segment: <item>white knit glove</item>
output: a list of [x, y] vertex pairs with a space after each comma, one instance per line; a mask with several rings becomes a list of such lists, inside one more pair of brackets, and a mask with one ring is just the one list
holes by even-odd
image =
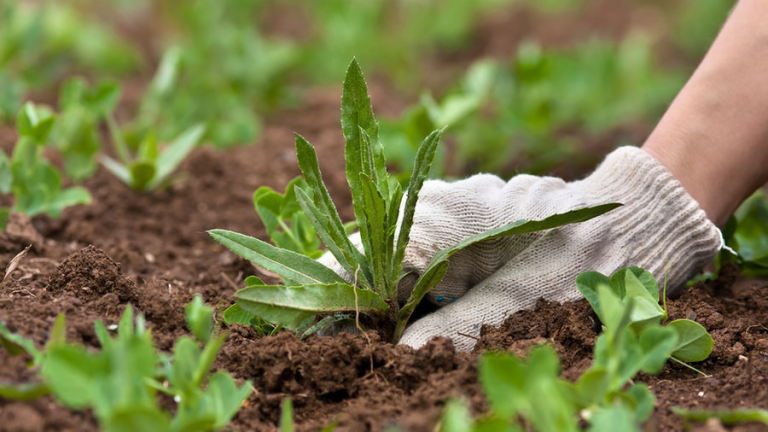
[[[482, 323], [499, 326], [507, 316], [521, 309], [532, 308], [539, 297], [560, 302], [579, 300], [581, 296], [575, 285], [575, 278], [581, 272], [593, 270], [609, 275], [623, 267], [634, 265], [644, 268], [660, 280], [668, 263], [674, 261], [669, 276], [668, 288], [678, 287], [713, 259], [722, 244], [720, 232], [669, 171], [647, 153], [635, 147], [622, 147], [611, 153], [592, 175], [583, 180], [569, 183], [557, 178], [518, 175], [506, 183], [496, 176], [480, 174], [457, 182], [427, 181], [420, 193], [403, 269], [414, 274], [403, 280], [398, 288], [398, 300], [405, 301], [417, 276], [423, 271], [437, 251], [449, 247], [470, 236], [521, 219], [537, 220], [558, 213], [611, 202], [621, 202], [623, 206], [592, 220], [542, 232], [491, 240], [474, 245], [452, 256], [444, 280], [426, 296], [430, 301], [443, 307], [411, 324], [405, 331], [400, 342], [418, 348], [436, 335], [451, 337], [458, 350], [472, 350], [476, 340], [458, 333], [478, 337]], [[323, 261], [338, 270], [326, 256]]]

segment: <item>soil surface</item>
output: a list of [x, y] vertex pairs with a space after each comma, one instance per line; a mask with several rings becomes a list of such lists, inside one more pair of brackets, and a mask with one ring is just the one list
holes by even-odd
[[[28, 245], [33, 247], [0, 284], [0, 318], [13, 330], [43, 346], [58, 313], [66, 314], [68, 339], [97, 349], [93, 320], [115, 325], [128, 303], [145, 315], [159, 349], [170, 351], [175, 340], [189, 332], [184, 325], [183, 308], [197, 292], [220, 313], [232, 303], [232, 296], [248, 274], [274, 280], [210, 239], [205, 231], [219, 227], [266, 239], [265, 232], [252, 206], [252, 194], [260, 185], [281, 189], [299, 173], [293, 150], [293, 132], [300, 133], [316, 146], [325, 179], [345, 221], [353, 217], [343, 166], [343, 140], [339, 125], [339, 88], [309, 90], [304, 108], [270, 116], [261, 143], [220, 152], [206, 148], [196, 149], [180, 168], [186, 177], [161, 193], [143, 194], [132, 191], [103, 169], [85, 183], [93, 197], [93, 204], [67, 209], [60, 219], [13, 217], [7, 231], [0, 234], [0, 270]], [[289, 332], [261, 339], [251, 328], [234, 325], [213, 368], [230, 371], [238, 380], [252, 379], [255, 390], [227, 430], [276, 431], [282, 401], [288, 396], [293, 398], [298, 431], [316, 431], [334, 421], [338, 431], [381, 431], [394, 424], [408, 431], [433, 431], [446, 400], [457, 397], [467, 401], [475, 414], [488, 410], [477, 380], [477, 355], [487, 350], [508, 350], [524, 355], [533, 344], [551, 343], [562, 359], [563, 376], [572, 380], [589, 367], [598, 330], [587, 302], [556, 304], [540, 300], [535, 309], [515, 313], [499, 328], [485, 328], [474, 353], [457, 353], [449, 339], [435, 339], [420, 350], [383, 343], [375, 333], [364, 336], [343, 335], [335, 339], [313, 336], [302, 342]], [[703, 409], [753, 407], [768, 409], [768, 292], [761, 282], [741, 280], [730, 266], [713, 282], [700, 283], [669, 302], [670, 318], [695, 319], [711, 332], [716, 342], [711, 358], [696, 365], [707, 377], [672, 363], [657, 376], [638, 376], [637, 380], [648, 384], [658, 399], [647, 431], [684, 430], [685, 422], [669, 410], [674, 406]], [[0, 399], [0, 431], [98, 431], [92, 412], [66, 410], [49, 397], [26, 403]], [[521, 39], [509, 22], [527, 22], [532, 19], [527, 8], [490, 18], [477, 33], [475, 54], [500, 54], [505, 28], [510, 42]], [[36, 372], [28, 369], [24, 356], [13, 357], [0, 348], [0, 381], [23, 382], [36, 380]], [[604, 2], [592, 2], [598, 5], [586, 11], [595, 17], [590, 23], [611, 35], [621, 34], [636, 16], [618, 13], [605, 18]], [[374, 82], [370, 84], [375, 112], [395, 115], [404, 108], [403, 97]], [[15, 132], [0, 125], [0, 147], [9, 152], [15, 141]], [[553, 44], [569, 39], [567, 19], [562, 26], [549, 27]], [[434, 60], [459, 68], [471, 60], [463, 54]], [[722, 430], [718, 424], [690, 425], [697, 430]], [[731, 430], [768, 430], [756, 424], [746, 424]], [[592, 150], [599, 157], [610, 149], [604, 145]], [[637, 134], [647, 133], [651, 125], [644, 125]], [[573, 32], [585, 31], [580, 23]]]

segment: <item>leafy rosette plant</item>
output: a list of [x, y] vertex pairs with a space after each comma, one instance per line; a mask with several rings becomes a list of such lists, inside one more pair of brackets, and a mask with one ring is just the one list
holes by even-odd
[[294, 187], [296, 200], [326, 247], [351, 277], [348, 281], [320, 262], [295, 251], [273, 246], [263, 241], [231, 231], [216, 229], [210, 231], [211, 236], [237, 254], [265, 269], [282, 276], [284, 284], [266, 285], [256, 278], [249, 278], [247, 287], [237, 292], [235, 296], [238, 310], [292, 330], [304, 328], [317, 316], [353, 312], [362, 315], [363, 323], [391, 333], [393, 342], [398, 341], [411, 315], [424, 296], [440, 282], [448, 267], [448, 259], [461, 249], [482, 241], [506, 236], [535, 232], [590, 219], [611, 210], [621, 204], [607, 204], [554, 215], [538, 221], [519, 220], [498, 228], [470, 237], [450, 248], [439, 251], [419, 278], [408, 300], [402, 306], [396, 302], [396, 286], [403, 275], [402, 267], [419, 192], [428, 175], [443, 129], [434, 131], [424, 139], [417, 152], [410, 180], [405, 190], [388, 176], [382, 145], [363, 74], [357, 61], [353, 60], [347, 71], [343, 86], [342, 105], [342, 128], [346, 142], [345, 153], [347, 179], [352, 193], [354, 210], [364, 251], [358, 250], [350, 239], [322, 179], [315, 148], [300, 135], [296, 135], [297, 159], [308, 188]]
[[[664, 288], [664, 307], [659, 304], [659, 288], [657, 282], [651, 273], [638, 267], [628, 267], [618, 271], [609, 278], [599, 272], [586, 272], [579, 275], [576, 280], [577, 288], [588, 301], [602, 322], [606, 323], [609, 318], [611, 307], [605, 304], [606, 296], [598, 297], [598, 287], [608, 289], [621, 304], [625, 305], [631, 302], [633, 306], [629, 318], [630, 327], [638, 336], [646, 327], [659, 325], [667, 320], [666, 293], [666, 284]], [[693, 321], [685, 319], [678, 319], [667, 324], [666, 328], [672, 329], [678, 338], [671, 353], [673, 359], [682, 362], [695, 362], [705, 360], [711, 352], [714, 342], [711, 336], [704, 327]]]

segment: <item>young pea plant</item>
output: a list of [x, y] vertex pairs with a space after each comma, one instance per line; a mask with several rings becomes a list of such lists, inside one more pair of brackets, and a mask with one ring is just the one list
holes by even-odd
[[69, 80], [63, 85], [59, 95], [59, 112], [58, 119], [51, 133], [51, 140], [61, 152], [64, 158], [64, 168], [67, 175], [75, 181], [81, 181], [91, 176], [97, 168], [97, 156], [102, 150], [98, 127], [100, 121], [113, 111], [120, 96], [121, 88], [116, 82], [106, 81], [99, 82], [94, 87], [89, 87], [83, 78], [76, 77]]
[[0, 209], [3, 230], [9, 212], [13, 211], [23, 213], [30, 217], [44, 213], [54, 218], [58, 217], [63, 209], [70, 206], [89, 203], [91, 198], [89, 193], [81, 187], [63, 188], [61, 177], [57, 169], [43, 158], [46, 140], [56, 119], [50, 110], [27, 103], [18, 114], [16, 126], [19, 137], [10, 159], [0, 150], [0, 192], [13, 194], [16, 203], [11, 208]]
[[[636, 267], [619, 270], [611, 279], [594, 272], [583, 273], [577, 277], [577, 285], [593, 306], [599, 305], [599, 316], [603, 324], [603, 332], [595, 343], [593, 365], [573, 383], [560, 378], [559, 360], [553, 348], [546, 345], [532, 349], [525, 360], [508, 353], [488, 353], [480, 358], [478, 370], [480, 380], [491, 407], [491, 413], [474, 421], [464, 406], [456, 401], [449, 403], [443, 417], [442, 430], [453, 432], [497, 430], [526, 431], [518, 419], [523, 418], [536, 430], [579, 431], [583, 423], [587, 423], [591, 432], [638, 431], [654, 410], [654, 396], [645, 384], [632, 381], [638, 372], [657, 374], [671, 357], [704, 359], [692, 347], [699, 345], [706, 337], [692, 337], [676, 325], [660, 326], [662, 313], [653, 308], [648, 295], [656, 283], [650, 273]], [[658, 290], [656, 286], [656, 299], [658, 304]]]
[[435, 130], [422, 143], [418, 150], [411, 177], [405, 192], [398, 182], [391, 182], [386, 169], [384, 155], [363, 74], [357, 61], [353, 60], [346, 73], [342, 97], [342, 127], [346, 141], [345, 154], [347, 179], [352, 193], [354, 210], [360, 231], [363, 251], [358, 250], [349, 239], [336, 209], [322, 180], [315, 148], [301, 136], [296, 135], [296, 150], [299, 165], [311, 194], [298, 187], [293, 188], [301, 208], [330, 252], [353, 280], [349, 282], [324, 265], [308, 257], [235, 232], [217, 229], [209, 231], [212, 237], [239, 255], [266, 269], [283, 277], [285, 285], [250, 285], [235, 294], [237, 305], [246, 312], [292, 330], [297, 329], [316, 316], [355, 312], [389, 336], [393, 342], [398, 341], [415, 308], [427, 293], [438, 284], [447, 270], [449, 258], [461, 249], [484, 240], [548, 229], [593, 218], [620, 205], [608, 204], [554, 215], [539, 221], [522, 220], [470, 237], [450, 248], [439, 251], [419, 278], [409, 298], [402, 306], [395, 301], [397, 283], [403, 275], [401, 271], [419, 192], [428, 174], [443, 130]]
[[[177, 341], [172, 355], [157, 352], [143, 317], [139, 314], [135, 319], [131, 305], [127, 307], [117, 327], [117, 337], [110, 336], [109, 331], [99, 320], [95, 324], [95, 331], [102, 349], [94, 353], [83, 346], [67, 342], [64, 316], [60, 315], [53, 328], [50, 339], [44, 350], [38, 350], [31, 341], [12, 333], [0, 321], [0, 342], [11, 350], [12, 355], [27, 351], [33, 359], [31, 366], [38, 369], [43, 382], [22, 384], [0, 384], [0, 396], [16, 399], [33, 399], [50, 393], [64, 406], [74, 409], [91, 408], [104, 431], [146, 430], [175, 432], [194, 430], [199, 431], [220, 430], [228, 423], [251, 393], [251, 383], [247, 381], [238, 387], [230, 373], [219, 371], [209, 375], [209, 371], [227, 335], [214, 335], [213, 311], [198, 295], [185, 309], [187, 326], [197, 339], [183, 337]], [[156, 395], [158, 391], [170, 395], [178, 405], [173, 415], [157, 404]]]
[[[623, 304], [632, 302], [634, 306], [630, 319], [630, 328], [638, 334], [646, 327], [658, 325], [667, 320], [666, 295], [666, 282], [664, 288], [664, 306], [659, 306], [659, 287], [654, 277], [649, 272], [637, 267], [629, 267], [618, 271], [609, 278], [597, 272], [586, 272], [579, 275], [576, 280], [577, 288], [588, 301], [604, 325], [611, 309], [603, 304], [597, 293], [598, 287], [608, 287]], [[714, 342], [710, 335], [703, 326], [693, 321], [685, 319], [678, 319], [667, 324], [666, 328], [672, 329], [678, 338], [672, 354], [672, 359], [681, 363], [686, 362], [696, 362], [705, 360], [711, 352]]]

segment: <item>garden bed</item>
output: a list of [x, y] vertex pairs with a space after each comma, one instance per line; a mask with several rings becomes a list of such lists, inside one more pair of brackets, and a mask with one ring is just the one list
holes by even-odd
[[[170, 350], [177, 338], [186, 333], [182, 308], [198, 293], [221, 314], [244, 277], [260, 271], [209, 239], [206, 230], [217, 227], [265, 238], [250, 198], [260, 184], [280, 188], [298, 173], [292, 149], [292, 131], [300, 132], [317, 145], [325, 178], [345, 220], [352, 218], [344, 175], [342, 139], [338, 126], [338, 95], [333, 91], [317, 91], [306, 108], [270, 119], [264, 142], [259, 147], [243, 147], [222, 152], [206, 149], [196, 150], [182, 167], [187, 178], [160, 194], [141, 194], [130, 190], [103, 169], [85, 184], [95, 198], [93, 204], [67, 209], [59, 221], [41, 217], [12, 224], [0, 243], [0, 262], [5, 263], [30, 243], [33, 248], [0, 286], [0, 314], [11, 329], [44, 345], [57, 314], [66, 313], [69, 339], [98, 348], [93, 326], [95, 318], [114, 325], [129, 302], [144, 313], [160, 350]], [[564, 377], [574, 378], [589, 366], [597, 330], [593, 313], [586, 302], [558, 305], [541, 300], [534, 311], [523, 311], [511, 316], [500, 329], [486, 328], [475, 353], [456, 353], [450, 340], [435, 339], [419, 351], [362, 337], [345, 335], [336, 339], [313, 336], [302, 342], [289, 332], [261, 339], [253, 330], [235, 324], [214, 367], [230, 371], [238, 380], [253, 379], [255, 390], [231, 425], [231, 430], [275, 430], [282, 402], [289, 395], [294, 401], [298, 430], [318, 430], [338, 418], [338, 430], [381, 430], [392, 423], [414, 431], [433, 431], [446, 399], [457, 397], [467, 400], [477, 414], [487, 408], [476, 375], [477, 354], [490, 348], [524, 353], [532, 344], [553, 343], [562, 359]], [[711, 358], [696, 366], [710, 376], [706, 378], [682, 366], [669, 364], [658, 377], [640, 376], [657, 396], [657, 407], [649, 425], [657, 430], [680, 430], [684, 422], [669, 407], [709, 408], [768, 407], [768, 329], [768, 293], [759, 283], [740, 280], [729, 266], [717, 281], [697, 285], [670, 302], [670, 317], [696, 319], [711, 332], [716, 342]], [[0, 401], [0, 430], [97, 430], [92, 414], [65, 410], [48, 397], [33, 402]], [[22, 381], [36, 378], [21, 359], [0, 350], [0, 379]], [[12, 137], [2, 143], [7, 149]]]
[[[15, 217], [0, 237], [0, 270], [29, 244], [30, 251], [0, 284], [0, 317], [10, 329], [43, 347], [59, 312], [66, 315], [68, 340], [99, 348], [93, 321], [116, 324], [129, 303], [145, 316], [159, 350], [170, 351], [180, 336], [187, 335], [183, 308], [197, 294], [215, 308], [218, 323], [246, 276], [254, 274], [271, 283], [277, 280], [211, 240], [206, 230], [222, 228], [265, 239], [267, 235], [253, 207], [252, 194], [261, 185], [280, 190], [299, 173], [293, 146], [293, 133], [300, 133], [316, 146], [326, 183], [344, 221], [354, 219], [343, 163], [344, 153], [339, 114], [340, 88], [314, 87], [306, 91], [303, 107], [268, 115], [260, 144], [218, 151], [208, 147], [195, 149], [179, 168], [185, 176], [166, 190], [147, 194], [133, 191], [103, 168], [83, 184], [93, 196], [93, 203], [66, 209], [60, 219]], [[382, 342], [377, 335], [297, 338], [289, 331], [262, 338], [253, 329], [238, 325], [222, 326], [229, 334], [213, 368], [229, 371], [238, 381], [253, 380], [253, 392], [226, 430], [277, 430], [283, 401], [289, 396], [293, 400], [297, 431], [316, 431], [335, 421], [337, 431], [381, 431], [394, 424], [408, 431], [436, 431], [445, 402], [453, 397], [466, 401], [476, 415], [489, 409], [477, 377], [477, 359], [486, 350], [508, 350], [524, 356], [532, 345], [552, 343], [561, 358], [564, 378], [574, 379], [591, 365], [593, 347], [600, 328], [587, 302], [560, 304], [539, 300], [535, 309], [513, 314], [499, 329], [485, 327], [474, 353], [457, 353], [449, 339], [435, 339], [419, 350]], [[718, 280], [697, 284], [669, 302], [670, 318], [691, 318], [707, 328], [716, 342], [710, 359], [694, 365], [709, 376], [670, 362], [658, 376], [638, 375], [656, 396], [656, 408], [645, 430], [683, 430], [687, 425], [670, 407], [703, 409], [768, 408], [768, 292], [761, 281], [742, 280], [734, 266], [725, 266]], [[619, 2], [591, 1], [583, 10], [555, 19], [538, 15], [527, 5], [483, 19], [467, 48], [451, 53], [435, 52], [425, 59], [431, 89], [445, 89], [479, 56], [512, 57], [520, 41], [533, 37], [546, 46], [562, 46], [584, 37], [587, 27], [609, 37], [622, 38], [637, 21], [666, 35], [669, 31], [657, 16]], [[49, 396], [24, 403], [0, 398], [0, 431], [98, 431], [92, 412], [65, 409]], [[639, 141], [652, 127], [642, 119], [606, 133], [584, 138], [583, 159], [550, 168], [549, 172], [570, 180], [586, 174], [583, 162], [597, 163], [620, 139]], [[374, 75], [369, 81], [375, 113], [381, 117], [397, 117], [415, 97], [401, 95], [388, 80]], [[11, 357], [6, 349], [0, 349], [0, 381], [26, 382], [38, 379], [24, 356]], [[130, 118], [146, 86], [147, 76], [123, 81], [125, 93], [116, 114]], [[0, 147], [9, 155], [17, 138], [13, 129], [0, 124]], [[677, 63], [682, 56], [671, 47], [660, 47], [664, 62]], [[768, 430], [759, 424], [743, 424], [730, 430]], [[510, 161], [509, 172], [525, 169], [525, 161]], [[35, 99], [54, 103], [54, 94], [40, 94]], [[700, 430], [722, 430], [717, 424], [697, 425]], [[146, 38], [133, 35], [151, 52]]]

